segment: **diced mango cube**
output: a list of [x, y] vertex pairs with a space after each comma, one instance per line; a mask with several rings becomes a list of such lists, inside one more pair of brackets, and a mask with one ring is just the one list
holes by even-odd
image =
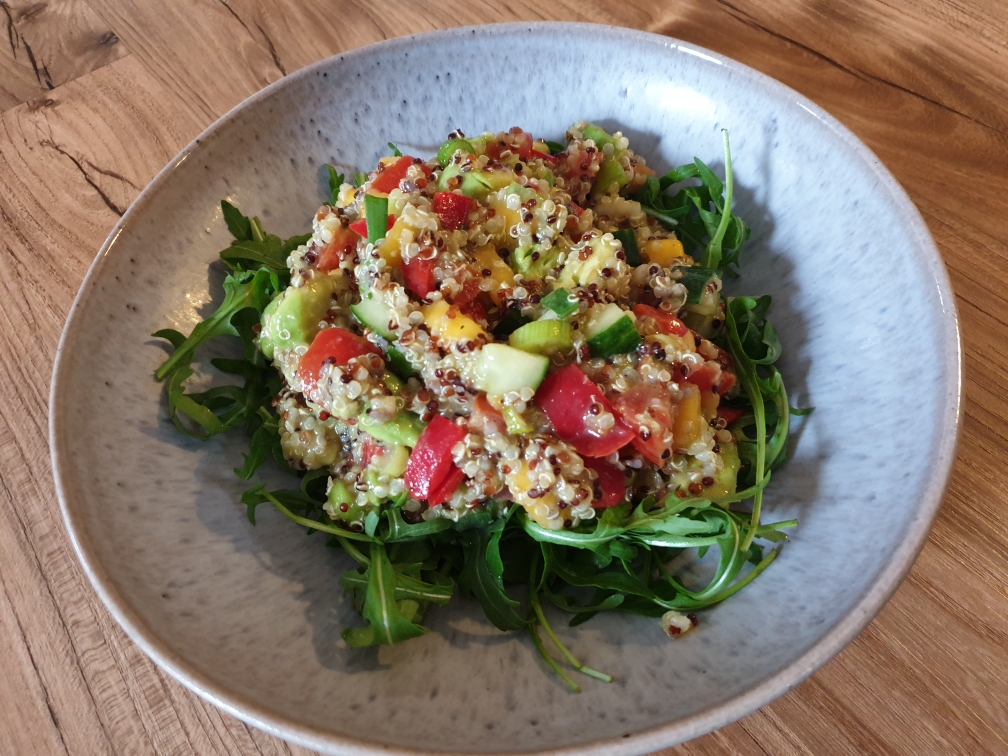
[[642, 250], [643, 257], [649, 263], [656, 264], [662, 267], [668, 267], [676, 261], [685, 257], [684, 246], [678, 239], [669, 238], [667, 239], [656, 239], [647, 241]]
[[424, 320], [433, 335], [443, 341], [454, 343], [462, 341], [474, 341], [480, 338], [488, 338], [486, 332], [471, 318], [462, 314], [442, 299], [422, 308]]
[[[488, 244], [475, 250], [474, 257], [475, 265], [479, 271], [489, 270], [491, 279], [498, 284], [498, 287], [513, 287], [514, 281], [514, 273], [510, 266], [499, 256], [494, 245]], [[501, 305], [501, 298], [499, 292], [494, 289], [489, 292], [495, 304]]]
[[680, 403], [673, 426], [674, 445], [676, 449], [687, 449], [702, 437], [704, 421], [701, 411], [701, 399], [700, 392], [695, 386], [688, 384], [683, 384], [682, 389], [684, 396]]

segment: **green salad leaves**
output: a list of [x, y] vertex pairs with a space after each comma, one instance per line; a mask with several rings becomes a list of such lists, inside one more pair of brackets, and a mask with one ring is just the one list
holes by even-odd
[[[250, 522], [255, 525], [257, 508], [264, 503], [356, 562], [339, 581], [362, 616], [363, 626], [345, 629], [343, 639], [354, 648], [393, 644], [424, 634], [423, 618], [431, 605], [445, 606], [456, 591], [479, 602], [489, 620], [502, 631], [526, 631], [543, 659], [574, 691], [580, 690], [567, 668], [604, 682], [613, 678], [580, 664], [555, 634], [542, 607], [547, 603], [570, 615], [573, 627], [602, 612], [625, 612], [658, 618], [670, 610], [693, 613], [723, 601], [757, 577], [773, 560], [795, 521], [761, 522], [762, 495], [773, 471], [783, 462], [792, 410], [776, 363], [782, 347], [767, 315], [771, 297], [729, 299], [725, 314], [725, 327], [715, 341], [732, 356], [742, 392], [724, 404], [738, 411], [731, 426], [742, 465], [736, 494], [719, 498], [647, 498], [601, 511], [594, 521], [569, 530], [547, 530], [530, 519], [521, 508], [497, 501], [460, 519], [418, 519], [403, 508], [405, 494], [370, 515], [361, 529], [350, 529], [330, 518], [325, 510], [328, 473], [323, 469], [300, 474], [298, 486], [273, 491], [258, 483], [241, 496]], [[154, 375], [165, 384], [169, 417], [181, 432], [204, 440], [240, 425], [249, 438], [249, 449], [235, 474], [248, 481], [270, 457], [288, 472], [272, 402], [282, 388], [278, 372], [267, 363], [255, 340], [263, 310], [289, 283], [288, 255], [311, 237], [307, 235], [285, 239], [264, 232], [258, 218], [248, 218], [226, 200], [221, 205], [225, 222], [235, 240], [219, 254], [227, 270], [222, 304], [187, 336], [169, 328], [153, 334], [169, 343], [172, 352]], [[725, 136], [725, 182], [698, 159], [659, 178], [651, 177], [635, 197], [649, 214], [671, 227], [708, 273], [731, 271], [751, 230], [732, 211], [733, 181], [727, 132]], [[243, 356], [210, 360], [216, 370], [241, 382], [187, 392], [197, 349], [222, 336], [237, 337]], [[669, 566], [685, 552], [702, 557], [714, 550], [704, 586], [688, 584]], [[333, 202], [345, 178], [327, 165], [327, 179]], [[555, 155], [564, 145], [547, 143]], [[699, 180], [670, 193], [671, 187]]]

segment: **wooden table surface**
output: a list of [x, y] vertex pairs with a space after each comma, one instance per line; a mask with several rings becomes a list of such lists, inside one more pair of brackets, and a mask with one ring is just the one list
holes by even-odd
[[168, 160], [217, 117], [267, 84], [318, 59], [388, 37], [455, 25], [544, 18], [594, 21], [651, 30], [710, 48], [767, 73], [816, 101], [855, 132], [888, 166], [920, 209], [949, 268], [962, 321], [967, 376], [961, 453], [935, 529], [909, 577], [874, 622], [839, 656], [797, 689], [747, 718], [666, 754], [1008, 754], [1008, 231], [1008, 4], [1001, 0], [732, 0], [653, 3], [646, 0], [438, 1], [366, 0], [0, 0], [7, 40], [0, 39], [0, 646], [0, 754], [304, 754], [308, 752], [252, 729], [195, 697], [154, 666], [122, 632], [101, 605], [76, 562], [57, 508], [47, 446], [47, 398], [53, 356], [70, 304], [100, 244], [136, 195]]

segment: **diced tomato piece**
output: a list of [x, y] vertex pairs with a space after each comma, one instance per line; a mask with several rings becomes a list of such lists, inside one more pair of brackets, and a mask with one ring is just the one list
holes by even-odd
[[593, 500], [592, 507], [598, 509], [606, 508], [618, 505], [626, 499], [626, 483], [623, 471], [611, 464], [599, 459], [585, 458], [584, 462], [585, 466], [595, 471], [598, 476], [598, 481], [602, 496]]
[[317, 334], [308, 350], [300, 359], [297, 371], [299, 378], [306, 389], [315, 388], [323, 365], [330, 362], [343, 367], [353, 358], [369, 353], [382, 354], [376, 345], [348, 330], [341, 328], [325, 328]]
[[404, 261], [401, 267], [407, 287], [421, 299], [437, 288], [434, 272], [437, 263], [436, 258], [423, 259], [418, 256]]
[[521, 159], [526, 160], [532, 155], [533, 150], [532, 146], [534, 141], [531, 134], [525, 132], [521, 132], [513, 137], [514, 148], [511, 150], [517, 153]]
[[[614, 412], [612, 406], [600, 390], [577, 366], [572, 364], [546, 378], [536, 392], [535, 401], [548, 417], [558, 437], [572, 444], [583, 457], [603, 457], [617, 450], [631, 441], [635, 434]], [[589, 424], [589, 419], [604, 413], [613, 414], [615, 424], [603, 432], [594, 431]]]
[[[452, 461], [451, 448], [465, 437], [465, 431], [451, 421], [440, 415], [436, 415], [421, 434], [408, 459], [405, 475], [405, 484], [410, 493], [415, 499], [428, 501], [432, 506], [447, 501], [464, 477], [463, 473]], [[436, 500], [449, 485], [447, 497]]]
[[634, 314], [642, 318], [646, 317], [651, 318], [655, 321], [656, 326], [660, 332], [668, 335], [683, 336], [689, 333], [689, 329], [683, 322], [673, 315], [651, 306], [642, 304], [637, 304], [633, 309]]
[[503, 152], [506, 150], [518, 155], [521, 159], [526, 160], [531, 156], [533, 140], [532, 136], [526, 132], [521, 131], [517, 134], [510, 134], [506, 136], [507, 141], [496, 140], [487, 144], [485, 148], [485, 154], [490, 158], [494, 160], [498, 160]]
[[724, 419], [727, 424], [730, 425], [746, 414], [746, 410], [724, 406], [719, 406], [717, 412], [717, 417]]
[[631, 443], [640, 453], [660, 467], [664, 464], [671, 452], [673, 443], [671, 432], [677, 409], [667, 388], [661, 385], [649, 384], [639, 384], [614, 399], [613, 404], [615, 411], [630, 428], [636, 432]]
[[[337, 269], [344, 258], [353, 254], [361, 235], [351, 228], [342, 227], [334, 233], [331, 241], [319, 254], [315, 267], [322, 272], [327, 272]], [[363, 234], [366, 235], [366, 227]]]
[[387, 194], [399, 186], [400, 181], [405, 177], [410, 166], [414, 164], [414, 158], [410, 156], [404, 156], [397, 159], [392, 163], [387, 165], [376, 177], [371, 183], [369, 192], [374, 193]]
[[556, 163], [557, 159], [555, 156], [532, 149], [530, 153], [530, 157], [537, 158], [541, 159], [550, 163]]
[[463, 226], [469, 214], [474, 208], [476, 204], [475, 200], [458, 193], [442, 191], [434, 194], [433, 201], [433, 207], [440, 219], [442, 224], [446, 229], [455, 230]]
[[715, 369], [705, 363], [691, 371], [685, 380], [698, 387], [702, 393], [710, 392], [715, 384], [716, 377]]
[[465, 473], [455, 465], [452, 469], [444, 480], [431, 490], [427, 498], [429, 506], [433, 507], [448, 501], [451, 499], [454, 492], [465, 479]]
[[[361, 237], [367, 238], [367, 229], [366, 218], [362, 218], [349, 224], [349, 229], [353, 231]], [[396, 216], [389, 215], [387, 221], [387, 226], [386, 230], [390, 230], [394, 224], [396, 219]]]

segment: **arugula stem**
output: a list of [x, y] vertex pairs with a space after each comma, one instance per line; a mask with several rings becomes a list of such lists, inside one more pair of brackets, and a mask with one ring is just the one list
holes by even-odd
[[726, 233], [731, 217], [731, 211], [733, 191], [733, 180], [729, 142], [728, 129], [722, 129], [725, 158], [725, 203], [720, 222], [715, 234], [707, 246], [703, 263], [706, 268], [719, 268], [722, 255], [722, 241]]
[[332, 534], [343, 538], [371, 543], [376, 541], [363, 533], [359, 534], [341, 527], [329, 525], [294, 514], [270, 493], [264, 490], [262, 494], [270, 503], [289, 519], [298, 524], [308, 528]]
[[545, 617], [536, 593], [530, 592], [529, 600], [538, 620], [549, 638], [573, 667], [583, 674], [605, 682], [613, 683], [613, 678], [609, 675], [583, 665], [566, 647], [555, 634]]
[[357, 548], [353, 546], [351, 542], [339, 535], [335, 535], [342, 548], [356, 561], [360, 564], [367, 566], [371, 565], [371, 560], [361, 552]]
[[[758, 484], [764, 482], [766, 446], [766, 421], [764, 400], [759, 385], [755, 367], [742, 346], [730, 301], [725, 308], [725, 322], [733, 359], [738, 369], [737, 374], [753, 407], [756, 429], [756, 449], [755, 478]], [[759, 526], [759, 521], [763, 491], [761, 487], [754, 495], [753, 508], [750, 523], [750, 527], [740, 548], [741, 552], [748, 550]]]
[[750, 583], [753, 580], [777, 557], [780, 549], [773, 549], [744, 577], [715, 596], [708, 600], [707, 606], [719, 603], [733, 595]]
[[544, 660], [556, 673], [560, 678], [566, 682], [575, 693], [580, 693], [581, 689], [562, 669], [558, 664], [547, 652], [536, 629], [536, 623], [529, 623], [529, 631], [535, 645], [540, 655]]

